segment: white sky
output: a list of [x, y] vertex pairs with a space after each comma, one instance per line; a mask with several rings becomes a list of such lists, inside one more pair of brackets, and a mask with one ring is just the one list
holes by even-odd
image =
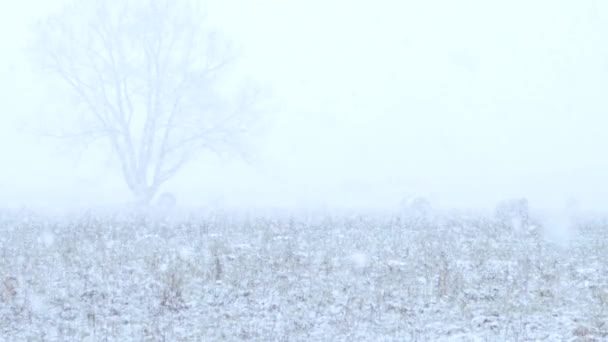
[[[579, 198], [583, 206], [600, 209], [608, 204], [608, 136], [606, 131], [608, 120], [608, 3], [600, 1], [353, 1], [214, 0], [209, 3], [209, 18], [243, 48], [240, 72], [270, 86], [280, 109], [272, 130], [263, 140], [253, 167], [237, 161], [210, 158], [186, 170], [167, 186], [185, 200], [199, 203], [222, 197], [231, 204], [353, 204], [376, 205], [395, 203], [403, 194], [428, 194], [438, 203], [451, 206], [492, 206], [497, 199], [526, 195], [536, 206], [560, 206], [569, 195]], [[27, 23], [56, 6], [53, 1], [31, 0], [0, 3], [0, 109], [0, 159], [0, 205], [107, 202], [126, 195], [116, 170], [103, 158], [85, 158], [78, 163], [33, 134], [31, 121], [40, 119], [48, 98], [37, 77], [32, 75], [21, 49], [28, 41]]]

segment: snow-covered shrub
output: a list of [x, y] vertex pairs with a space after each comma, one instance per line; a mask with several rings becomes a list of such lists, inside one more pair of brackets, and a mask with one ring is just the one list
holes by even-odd
[[510, 199], [501, 201], [496, 205], [494, 215], [499, 225], [514, 231], [520, 232], [526, 230], [531, 223], [531, 219], [529, 203], [526, 198], [517, 198], [515, 199]]
[[174, 208], [177, 204], [177, 200], [174, 194], [173, 194], [169, 192], [163, 192], [158, 198], [157, 203], [156, 203], [159, 208], [163, 210], [170, 210]]
[[430, 223], [433, 215], [433, 208], [430, 200], [425, 197], [421, 196], [409, 196], [402, 199], [399, 204], [400, 211], [400, 215], [407, 223], [417, 225], [425, 225]]

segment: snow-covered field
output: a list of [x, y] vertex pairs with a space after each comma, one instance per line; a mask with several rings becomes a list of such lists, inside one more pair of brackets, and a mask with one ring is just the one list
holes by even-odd
[[488, 216], [458, 214], [421, 220], [374, 215], [304, 215], [276, 217], [221, 214], [175, 219], [154, 220], [140, 216], [85, 215], [57, 218], [6, 212], [0, 219], [0, 341], [470, 341], [608, 341], [608, 225], [603, 219], [581, 220], [563, 241], [552, 241], [549, 223], [514, 229]]

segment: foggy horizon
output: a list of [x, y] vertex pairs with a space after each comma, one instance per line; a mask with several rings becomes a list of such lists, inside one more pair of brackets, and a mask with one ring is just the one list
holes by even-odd
[[[233, 0], [207, 2], [208, 20], [239, 48], [239, 60], [233, 74], [260, 83], [268, 92], [269, 130], [255, 138], [249, 163], [232, 156], [203, 155], [182, 170], [160, 190], [174, 192], [181, 205], [204, 205], [216, 202], [241, 206], [343, 206], [392, 207], [407, 195], [427, 196], [437, 206], [489, 208], [504, 198], [528, 197], [533, 208], [562, 208], [567, 199], [576, 198], [584, 209], [603, 210], [606, 206], [608, 159], [603, 153], [608, 143], [605, 93], [608, 89], [608, 47], [604, 42], [608, 27], [608, 4], [599, 1], [515, 2], [498, 5], [481, 1], [449, 2], [325, 2], [287, 3], [270, 0], [255, 2]], [[60, 8], [63, 1], [31, 1], [1, 5], [2, 50], [0, 66], [3, 113], [0, 117], [0, 155], [4, 156], [0, 177], [0, 207], [59, 207], [112, 205], [128, 202], [131, 198], [114, 160], [100, 153], [76, 151], [40, 134], [40, 126], [57, 119], [52, 116], [65, 107], [55, 102], [57, 94], [37, 70], [27, 49], [33, 42], [33, 23]]]

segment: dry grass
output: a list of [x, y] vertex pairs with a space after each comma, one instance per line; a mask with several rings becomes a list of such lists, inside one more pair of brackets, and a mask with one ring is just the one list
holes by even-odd
[[170, 221], [149, 220], [144, 217], [87, 216], [67, 219], [5, 216], [1, 224], [0, 297], [0, 331], [12, 340], [53, 341], [67, 340], [112, 341], [285, 340], [465, 340], [584, 339], [606, 339], [608, 328], [602, 321], [608, 304], [608, 269], [601, 248], [608, 239], [604, 222], [589, 222], [567, 247], [554, 245], [542, 239], [541, 226], [517, 233], [484, 217], [445, 217], [419, 223], [388, 217], [345, 216], [339, 217], [254, 218], [218, 215]]

